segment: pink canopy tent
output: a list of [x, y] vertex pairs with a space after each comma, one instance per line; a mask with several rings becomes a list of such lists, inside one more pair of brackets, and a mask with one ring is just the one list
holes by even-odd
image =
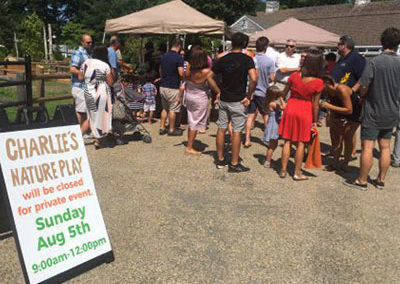
[[281, 46], [285, 45], [288, 39], [292, 39], [297, 42], [297, 46], [304, 47], [316, 46], [321, 47], [335, 47], [339, 39], [339, 35], [330, 32], [323, 29], [304, 22], [298, 20], [294, 18], [288, 18], [288, 19], [263, 31], [257, 32], [250, 35], [250, 40], [249, 45], [254, 46], [257, 39], [262, 36], [266, 36], [270, 41], [270, 45]]

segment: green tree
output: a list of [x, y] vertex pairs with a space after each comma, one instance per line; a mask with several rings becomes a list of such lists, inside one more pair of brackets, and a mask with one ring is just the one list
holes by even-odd
[[69, 21], [64, 26], [61, 34], [63, 39], [63, 43], [67, 45], [68, 47], [73, 48], [78, 47], [81, 39], [81, 35], [84, 34], [90, 34], [90, 35], [94, 34], [94, 30], [85, 28], [83, 24], [80, 24]]
[[21, 38], [22, 40], [21, 45], [22, 51], [30, 54], [33, 59], [42, 59], [44, 56], [43, 37], [42, 32], [43, 26], [43, 22], [36, 13], [33, 13], [25, 18], [25, 19], [22, 23], [22, 29]]
[[7, 4], [7, 2], [3, 1], [0, 4], [0, 44], [5, 46], [7, 48], [1, 48], [3, 53], [6, 53], [13, 48], [13, 32], [16, 31], [15, 27], [16, 23], [13, 17], [11, 16], [9, 8]]

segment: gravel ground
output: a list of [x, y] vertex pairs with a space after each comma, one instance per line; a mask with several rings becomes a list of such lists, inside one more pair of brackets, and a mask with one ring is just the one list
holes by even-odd
[[[311, 177], [310, 181], [296, 182], [289, 177], [280, 180], [276, 171], [280, 166], [275, 162], [276, 169], [265, 169], [261, 164], [265, 149], [261, 144], [261, 130], [257, 128], [253, 131], [253, 147], [240, 151], [244, 163], [252, 169], [249, 173], [229, 174], [226, 169], [217, 170], [213, 163], [216, 127], [213, 123], [207, 133], [198, 136], [199, 145], [205, 147], [205, 153], [199, 157], [184, 155], [184, 137], [158, 136], [158, 123], [147, 127], [153, 136], [152, 145], [135, 140], [123, 146], [95, 151], [91, 145], [87, 147], [97, 191], [115, 255], [115, 261], [110, 264], [104, 264], [71, 280], [70, 283], [400, 283], [400, 277], [400, 202], [400, 170], [391, 168], [388, 175], [386, 188], [381, 192], [370, 185], [367, 192], [347, 188], [342, 185], [343, 177], [356, 177], [358, 161], [351, 162], [351, 172], [345, 176], [316, 170], [306, 171]], [[4, 236], [0, 241], [0, 283], [22, 283], [23, 279], [13, 238]], [[329, 142], [326, 129], [321, 127], [323, 147]], [[370, 176], [375, 177], [377, 170], [376, 159]], [[275, 161], [280, 157], [280, 147], [274, 154]]]

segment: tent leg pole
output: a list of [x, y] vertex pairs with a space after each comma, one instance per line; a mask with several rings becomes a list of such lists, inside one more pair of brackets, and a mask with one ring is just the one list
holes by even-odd
[[143, 35], [141, 35], [140, 51], [140, 63], [144, 63], [143, 47]]
[[104, 30], [102, 41], [103, 46], [105, 42], [105, 36], [106, 34]]
[[185, 49], [186, 41], [186, 34], [184, 34], [183, 41], [183, 49]]
[[225, 38], [225, 33], [222, 37], [223, 45], [223, 50], [225, 53], [226, 49]]

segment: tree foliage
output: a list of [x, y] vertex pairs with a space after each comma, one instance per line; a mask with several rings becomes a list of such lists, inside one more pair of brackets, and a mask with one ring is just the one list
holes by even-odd
[[22, 23], [22, 30], [21, 37], [22, 41], [20, 46], [21, 46], [23, 52], [26, 52], [30, 54], [32, 58], [37, 59], [41, 59], [44, 57], [43, 36], [42, 32], [43, 26], [43, 22], [36, 13], [33, 13], [25, 18], [25, 19]]
[[85, 25], [78, 23], [80, 24], [70, 21], [69, 20], [64, 26], [61, 34], [63, 39], [63, 43], [69, 47], [70, 48], [74, 48], [78, 47], [81, 39], [81, 35], [84, 34], [89, 34], [91, 35], [95, 33], [92, 29], [88, 29], [83, 26]]

